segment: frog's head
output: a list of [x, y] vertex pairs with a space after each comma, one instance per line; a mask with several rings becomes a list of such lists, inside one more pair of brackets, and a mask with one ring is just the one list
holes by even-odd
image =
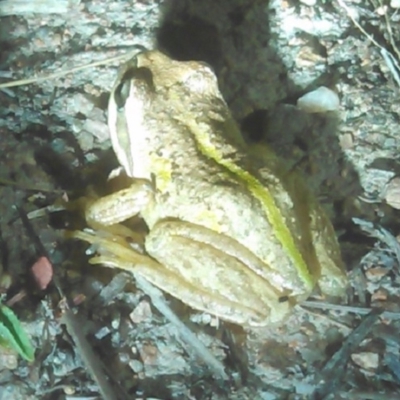
[[163, 131], [173, 131], [173, 125], [179, 121], [209, 114], [219, 104], [225, 109], [225, 103], [219, 91], [216, 77], [210, 66], [205, 63], [193, 61], [181, 62], [173, 60], [158, 51], [147, 51], [138, 54], [131, 60], [122, 66], [110, 95], [108, 110], [108, 121], [112, 146], [121, 165], [130, 177], [149, 178], [147, 171], [148, 154], [155, 149], [154, 142], [160, 138]]

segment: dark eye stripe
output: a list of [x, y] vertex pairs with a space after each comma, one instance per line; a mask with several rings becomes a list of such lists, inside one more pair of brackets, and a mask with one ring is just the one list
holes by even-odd
[[114, 96], [115, 102], [119, 110], [124, 108], [127, 97], [128, 98], [130, 91], [131, 85], [131, 81], [126, 79], [121, 81], [114, 91]]
[[118, 109], [123, 108], [133, 86], [138, 88], [142, 88], [143, 92], [154, 92], [155, 90], [152, 73], [149, 68], [141, 67], [139, 68], [131, 68], [126, 71], [123, 75], [118, 85], [114, 91], [114, 96]]

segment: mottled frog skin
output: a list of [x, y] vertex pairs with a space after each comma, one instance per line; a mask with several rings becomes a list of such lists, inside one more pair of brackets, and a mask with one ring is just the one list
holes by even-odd
[[145, 241], [145, 254], [140, 254], [131, 247], [99, 239], [88, 234], [85, 239], [97, 244], [101, 255], [94, 262], [134, 271], [152, 283], [195, 309], [205, 311], [227, 321], [246, 326], [261, 326], [281, 320], [296, 303], [308, 297], [316, 285], [328, 296], [343, 296], [347, 282], [335, 233], [329, 220], [297, 174], [286, 170], [284, 164], [269, 148], [259, 145], [251, 147], [246, 144], [219, 90], [216, 77], [210, 67], [203, 63], [175, 61], [157, 51], [148, 51], [139, 54], [122, 67], [110, 96], [109, 107], [109, 128], [113, 148], [121, 165], [132, 181], [131, 187], [97, 200], [86, 209], [88, 223], [97, 227], [115, 224], [139, 213], [150, 229]]

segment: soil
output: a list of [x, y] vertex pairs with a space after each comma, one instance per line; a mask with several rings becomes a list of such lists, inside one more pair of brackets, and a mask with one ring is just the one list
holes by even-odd
[[[392, 399], [400, 397], [399, 327], [400, 281], [399, 155], [400, 141], [397, 137], [399, 119], [400, 3], [392, 0], [302, 0], [174, 0], [87, 0], [33, 0], [29, 2], [0, 0], [0, 256], [2, 299], [17, 315], [36, 349], [34, 362], [27, 362], [8, 349], [0, 349], [0, 399], [186, 399]], [[329, 307], [329, 300], [314, 295], [315, 302], [298, 305], [283, 325], [247, 330], [200, 314], [167, 295], [168, 305], [224, 366], [227, 377], [218, 376], [182, 341], [175, 325], [158, 312], [148, 295], [138, 288], [132, 275], [88, 264], [87, 245], [67, 238], [65, 232], [84, 227], [81, 213], [66, 204], [105, 184], [109, 172], [118, 165], [109, 140], [106, 114], [108, 95], [120, 64], [135, 51], [157, 48], [179, 60], [201, 60], [213, 66], [222, 92], [247, 141], [266, 142], [293, 168], [300, 170], [334, 222], [350, 282], [347, 296], [337, 308]], [[339, 95], [339, 109], [311, 114], [296, 106], [299, 98], [323, 85]], [[101, 389], [93, 376], [96, 365], [101, 365], [101, 382], [111, 385], [111, 393]], [[41, 255], [50, 258], [53, 267], [36, 263]]]

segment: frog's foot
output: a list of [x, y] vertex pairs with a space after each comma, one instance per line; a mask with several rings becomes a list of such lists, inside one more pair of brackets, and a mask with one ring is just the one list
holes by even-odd
[[[120, 225], [115, 225], [108, 227], [106, 231], [94, 231], [90, 229], [83, 231], [75, 231], [67, 233], [69, 237], [79, 239], [87, 242], [94, 246], [99, 255], [89, 260], [93, 264], [101, 264], [113, 268], [118, 268], [131, 271], [135, 263], [141, 263], [146, 261], [149, 257], [143, 254], [143, 236], [136, 233], [124, 226]], [[133, 240], [137, 237], [138, 241]]]
[[[91, 229], [86, 229], [83, 231], [67, 231], [66, 236], [69, 238], [74, 238], [82, 240], [101, 248], [103, 245], [106, 248], [113, 245], [114, 243], [118, 243], [127, 249], [135, 249], [142, 253], [144, 252], [144, 242], [147, 232], [141, 231], [135, 231], [122, 224], [117, 224], [104, 227], [98, 230]], [[105, 246], [107, 242], [110, 246]]]
[[260, 261], [247, 249], [235, 240], [229, 237], [199, 225], [177, 220], [165, 220], [157, 223], [146, 238], [146, 250], [155, 259], [163, 265], [163, 270], [161, 274], [154, 274], [147, 270], [140, 271], [153, 284], [181, 300], [195, 309], [207, 312], [227, 321], [246, 326], [264, 326], [268, 323], [279, 321], [289, 312], [291, 305], [283, 293], [272, 286], [269, 282], [254, 271], [252, 264]]
[[163, 288], [155, 282], [154, 276], [158, 276], [161, 281], [165, 280], [170, 282], [172, 286], [179, 288], [183, 283], [181, 279], [166, 269], [158, 262], [146, 254], [134, 248], [135, 245], [126, 241], [124, 237], [112, 235], [106, 231], [94, 231], [88, 229], [84, 231], [75, 231], [70, 233], [70, 237], [82, 240], [87, 242], [94, 246], [98, 255], [93, 257], [89, 260], [91, 264], [101, 264], [107, 267], [121, 269], [132, 273], [141, 275], [160, 288]]

